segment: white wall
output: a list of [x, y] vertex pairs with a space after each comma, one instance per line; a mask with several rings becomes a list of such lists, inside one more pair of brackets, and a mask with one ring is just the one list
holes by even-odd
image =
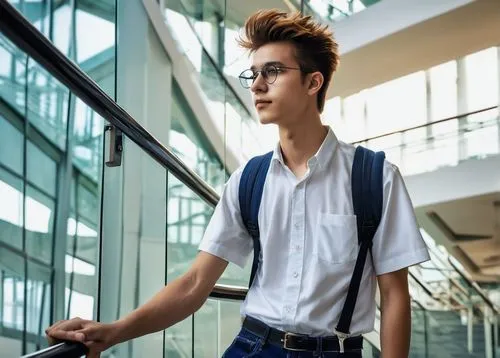
[[500, 155], [496, 155], [485, 159], [473, 159], [465, 161], [455, 166], [442, 168], [435, 171], [406, 177], [405, 180], [407, 187], [415, 208], [423, 206], [476, 196], [500, 191]]

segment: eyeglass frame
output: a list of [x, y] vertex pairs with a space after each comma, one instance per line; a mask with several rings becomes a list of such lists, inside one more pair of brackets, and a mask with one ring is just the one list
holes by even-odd
[[[260, 74], [264, 80], [268, 84], [274, 84], [278, 77], [278, 74], [282, 72], [281, 70], [285, 69], [294, 70], [298, 70], [304, 73], [312, 73], [309, 71], [307, 71], [300, 67], [296, 68], [277, 64], [266, 64], [259, 70], [253, 70], [252, 68], [242, 71], [238, 77], [240, 81], [241, 86], [246, 89], [250, 89]], [[276, 70], [276, 74], [275, 79], [271, 82], [268, 81], [266, 76], [262, 72], [270, 67], [274, 67]], [[247, 86], [243, 84], [243, 80], [244, 81], [252, 79], [248, 77], [243, 77], [243, 73], [248, 71], [252, 71], [254, 75], [253, 76], [253, 80], [251, 85]]]

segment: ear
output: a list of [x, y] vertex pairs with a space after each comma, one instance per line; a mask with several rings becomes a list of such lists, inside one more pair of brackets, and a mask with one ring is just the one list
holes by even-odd
[[309, 95], [313, 95], [319, 92], [319, 91], [322, 87], [324, 83], [324, 78], [321, 72], [317, 71], [318, 72], [314, 72], [309, 75], [310, 77], [309, 82], [308, 93]]

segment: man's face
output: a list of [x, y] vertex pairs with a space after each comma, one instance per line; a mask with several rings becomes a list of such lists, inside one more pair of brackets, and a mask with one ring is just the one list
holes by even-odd
[[265, 71], [259, 73], [250, 88], [256, 109], [262, 124], [273, 123], [280, 125], [290, 124], [300, 118], [311, 98], [308, 94], [307, 86], [308, 80], [304, 81], [297, 61], [295, 57], [295, 48], [291, 43], [283, 42], [278, 43], [270, 43], [263, 46], [253, 53], [252, 58], [252, 65], [251, 69], [254, 71]]

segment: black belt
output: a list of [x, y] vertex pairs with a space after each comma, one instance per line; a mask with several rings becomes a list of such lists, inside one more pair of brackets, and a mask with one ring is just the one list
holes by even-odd
[[348, 337], [343, 340], [343, 348], [341, 351], [341, 345], [337, 336], [320, 337], [313, 337], [287, 332], [272, 328], [260, 321], [251, 317], [246, 317], [243, 323], [243, 328], [273, 344], [280, 346], [288, 350], [295, 351], [316, 351], [320, 349], [325, 352], [353, 351], [362, 349], [363, 343], [363, 337], [361, 336]]

